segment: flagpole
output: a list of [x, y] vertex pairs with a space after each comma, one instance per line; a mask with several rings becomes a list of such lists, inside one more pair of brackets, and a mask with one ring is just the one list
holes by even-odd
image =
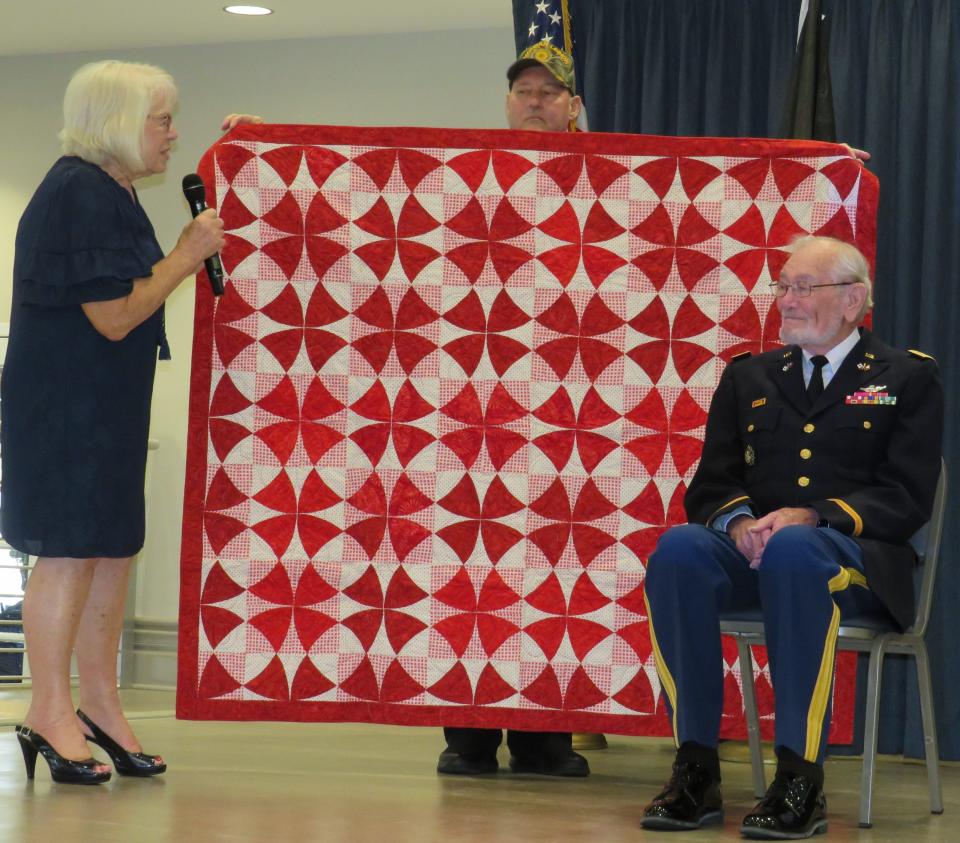
[[797, 35], [796, 48], [799, 49], [800, 40], [802, 35], [803, 26], [809, 11], [809, 0], [802, 0], [799, 16]]

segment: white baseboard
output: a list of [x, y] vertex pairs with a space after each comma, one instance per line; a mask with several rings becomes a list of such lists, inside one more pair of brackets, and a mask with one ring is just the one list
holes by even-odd
[[178, 626], [176, 621], [134, 618], [131, 629], [125, 631], [128, 641], [132, 630], [132, 648], [124, 646], [121, 656], [120, 687], [129, 687], [162, 690], [171, 690], [176, 687], [177, 671], [177, 638]]

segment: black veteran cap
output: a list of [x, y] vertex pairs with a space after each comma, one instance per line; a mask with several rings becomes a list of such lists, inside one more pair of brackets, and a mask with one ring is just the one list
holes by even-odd
[[574, 66], [571, 57], [548, 41], [541, 41], [524, 50], [507, 70], [507, 77], [511, 87], [519, 74], [528, 67], [543, 66], [572, 94], [576, 94]]

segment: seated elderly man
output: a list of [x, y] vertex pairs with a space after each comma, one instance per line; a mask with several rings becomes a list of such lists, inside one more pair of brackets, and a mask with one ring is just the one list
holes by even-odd
[[796, 241], [773, 289], [782, 320], [781, 337], [786, 347], [747, 359], [735, 359], [724, 372], [710, 408], [702, 457], [684, 501], [690, 523], [665, 532], [648, 563], [646, 589], [651, 637], [661, 683], [668, 699], [678, 749], [671, 779], [644, 812], [642, 827], [667, 830], [691, 829], [723, 820], [717, 743], [722, 709], [723, 675], [719, 613], [761, 607], [775, 697], [776, 777], [763, 799], [743, 821], [741, 832], [750, 838], [793, 839], [827, 831], [822, 768], [829, 726], [835, 643], [840, 619], [859, 612], [885, 612], [903, 628], [913, 620], [912, 553], [907, 540], [930, 516], [941, 455], [943, 396], [936, 364], [927, 354], [894, 350], [858, 326], [872, 303], [867, 261], [854, 246], [826, 237], [805, 237]]

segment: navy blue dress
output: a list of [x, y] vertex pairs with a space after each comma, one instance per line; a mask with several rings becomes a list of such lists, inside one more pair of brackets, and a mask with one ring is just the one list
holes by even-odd
[[2, 468], [0, 527], [7, 542], [19, 551], [43, 557], [127, 557], [139, 552], [144, 540], [144, 481], [152, 390], [159, 345], [162, 359], [170, 357], [164, 336], [162, 307], [120, 341], [110, 341], [97, 332], [81, 308], [81, 303], [119, 299], [130, 293], [134, 278], [149, 276], [163, 254], [147, 216], [137, 201], [101, 168], [75, 157], [63, 157], [51, 168], [24, 211], [17, 233], [9, 343], [0, 385]]

